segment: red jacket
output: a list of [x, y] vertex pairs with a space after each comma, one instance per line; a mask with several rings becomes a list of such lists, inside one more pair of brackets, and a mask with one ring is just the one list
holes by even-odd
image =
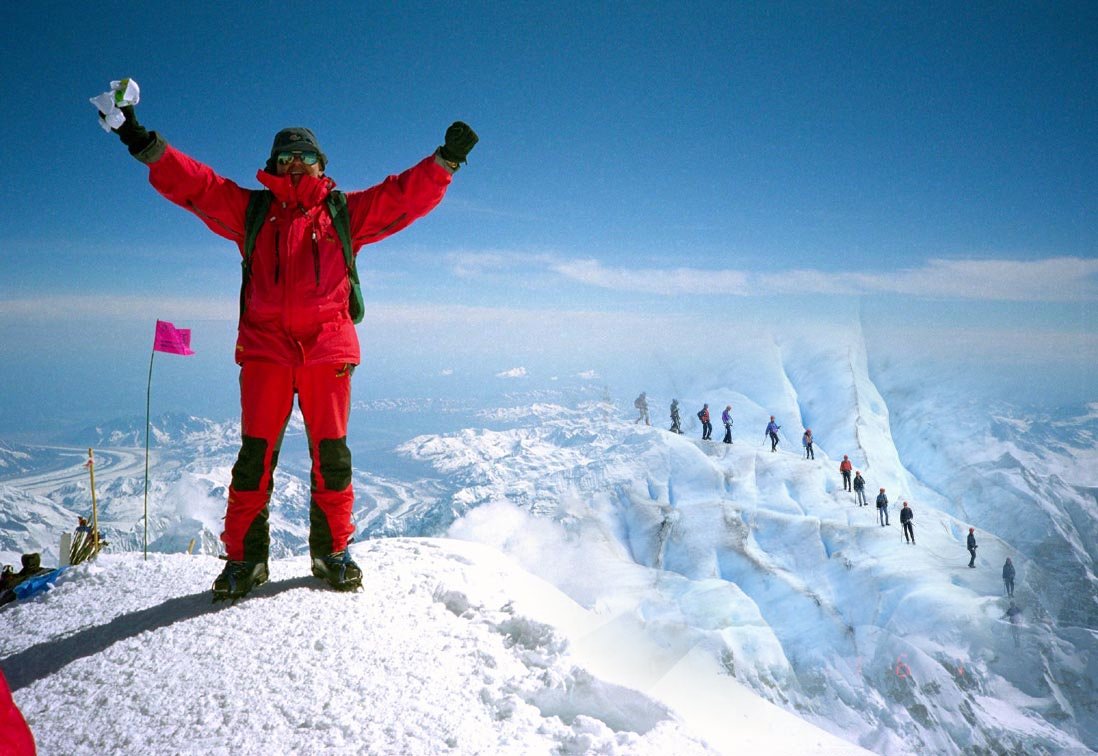
[[844, 459], [840, 465], [840, 472], [849, 472], [853, 469], [852, 464], [848, 459]]
[[[245, 309], [239, 321], [236, 362], [263, 361], [287, 365], [360, 363], [360, 351], [357, 333], [348, 311], [350, 288], [341, 244], [324, 202], [334, 183], [330, 178], [302, 176], [296, 188], [288, 176], [277, 176], [260, 170], [256, 179], [276, 195], [256, 242], [251, 259], [251, 274], [245, 295]], [[370, 189], [346, 193], [354, 251], [397, 232], [432, 210], [442, 199], [453, 175], [432, 155], [398, 176], [391, 176]], [[162, 155], [149, 163], [149, 181], [163, 196], [197, 215], [215, 233], [237, 243], [243, 255], [245, 218], [250, 192], [165, 143]]]
[[34, 756], [36, 752], [35, 742], [31, 731], [12, 697], [7, 683], [2, 673], [0, 673], [0, 753], [12, 756]]

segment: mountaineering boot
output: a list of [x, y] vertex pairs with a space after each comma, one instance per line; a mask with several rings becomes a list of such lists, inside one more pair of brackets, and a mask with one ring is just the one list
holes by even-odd
[[254, 588], [266, 582], [268, 578], [268, 568], [266, 562], [252, 562], [228, 560], [222, 572], [215, 580], [212, 588], [215, 601], [227, 599], [235, 600], [244, 596]]
[[312, 564], [312, 574], [316, 577], [325, 580], [334, 588], [341, 591], [354, 590], [362, 586], [362, 571], [350, 556], [349, 551], [345, 550], [333, 553], [325, 557], [313, 557]]

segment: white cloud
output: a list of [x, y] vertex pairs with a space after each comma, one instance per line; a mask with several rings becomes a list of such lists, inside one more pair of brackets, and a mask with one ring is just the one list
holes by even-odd
[[442, 376], [451, 376], [454, 374], [454, 370], [451, 368], [446, 368], [442, 370], [438, 373]]
[[738, 270], [709, 270], [685, 268], [656, 269], [607, 268], [595, 259], [552, 263], [551, 268], [567, 278], [607, 289], [674, 296], [702, 292], [738, 296], [793, 294], [829, 294], [834, 295], [893, 294], [935, 299], [956, 299], [1025, 302], [1071, 302], [1098, 301], [1098, 259], [1061, 257], [1027, 261], [1009, 260], [958, 260], [932, 259], [920, 267], [888, 272], [836, 272], [800, 269], [769, 273], [754, 273]]
[[[930, 260], [924, 267], [901, 270], [897, 274], [865, 276], [865, 285], [878, 291], [936, 298], [950, 298], [1025, 302], [1048, 301], [1071, 302], [1098, 300], [1098, 259], [1061, 257], [1027, 261], [1003, 260]], [[855, 280], [863, 278], [856, 275]]]
[[[548, 343], [557, 341], [566, 342], [581, 338], [622, 338], [622, 334], [637, 333], [655, 328], [668, 328], [685, 320], [681, 317], [664, 314], [620, 312], [605, 312], [581, 309], [499, 307], [425, 303], [421, 304], [389, 304], [366, 302], [366, 312], [360, 332], [365, 329], [369, 338], [382, 338], [398, 330], [422, 330], [437, 329], [448, 334], [447, 338], [457, 340], [478, 338], [488, 342], [496, 342], [510, 332], [521, 331], [525, 339]], [[606, 334], [610, 328], [614, 333]]]
[[192, 320], [215, 320], [236, 321], [240, 312], [237, 300], [150, 296], [108, 296], [66, 295], [0, 300], [0, 315], [35, 321], [102, 319], [159, 319], [185, 321]]
[[540, 270], [551, 265], [553, 258], [543, 253], [529, 253], [509, 251], [497, 251], [489, 250], [479, 252], [469, 251], [453, 252], [446, 255], [445, 260], [454, 276], [461, 278], [472, 278], [489, 274], [534, 268]]
[[577, 378], [578, 377], [585, 380], [596, 380], [600, 377], [596, 370], [587, 370], [577, 374]]
[[512, 257], [506, 254], [490, 252], [470, 253], [453, 253], [446, 256], [447, 262], [455, 276], [463, 278], [479, 275], [489, 271], [493, 271], [507, 268], [512, 265]]
[[728, 294], [746, 295], [752, 292], [748, 289], [749, 273], [731, 270], [709, 271], [687, 268], [665, 269], [641, 269], [607, 268], [594, 259], [553, 263], [552, 269], [567, 277], [591, 285], [609, 289], [642, 292], [673, 296], [711, 291], [718, 291]]
[[496, 377], [505, 378], [522, 378], [527, 377], [527, 372], [525, 368], [520, 366], [496, 374]]

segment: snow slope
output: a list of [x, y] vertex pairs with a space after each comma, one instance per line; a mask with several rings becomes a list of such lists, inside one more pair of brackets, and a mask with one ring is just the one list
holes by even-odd
[[[0, 641], [0, 664], [43, 754], [162, 753], [247, 754], [276, 753], [476, 754], [598, 753], [615, 754], [701, 754], [718, 752], [855, 753], [860, 750], [751, 695], [729, 676], [697, 677], [686, 663], [664, 675], [659, 697], [616, 682], [611, 664], [590, 657], [588, 638], [613, 636], [601, 619], [490, 549], [458, 541], [390, 539], [352, 547], [365, 575], [365, 590], [348, 595], [327, 590], [311, 577], [304, 557], [273, 561], [271, 581], [237, 604], [210, 604], [207, 587], [220, 562], [207, 556], [153, 555], [147, 563], [137, 555], [103, 556], [97, 563], [70, 569], [48, 594], [4, 611], [10, 629]], [[639, 653], [656, 656], [661, 652], [635, 637], [626, 639]], [[728, 713], [715, 729], [712, 708], [723, 706]]]

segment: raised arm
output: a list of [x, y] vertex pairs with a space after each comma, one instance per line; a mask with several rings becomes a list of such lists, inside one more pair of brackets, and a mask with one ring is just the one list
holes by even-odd
[[114, 131], [133, 156], [148, 166], [150, 183], [166, 198], [195, 214], [215, 233], [238, 243], [243, 242], [245, 217], [250, 192], [230, 180], [220, 176], [209, 167], [175, 149], [154, 131], [149, 131], [138, 122], [132, 105], [121, 109], [126, 117], [125, 122]]
[[404, 228], [436, 207], [446, 192], [453, 175], [466, 160], [468, 153], [478, 141], [478, 137], [469, 126], [459, 121], [451, 125], [446, 132], [445, 141], [433, 154], [399, 175], [389, 176], [379, 184], [367, 190], [347, 193], [351, 223], [351, 233], [355, 252], [364, 245], [378, 241]]

